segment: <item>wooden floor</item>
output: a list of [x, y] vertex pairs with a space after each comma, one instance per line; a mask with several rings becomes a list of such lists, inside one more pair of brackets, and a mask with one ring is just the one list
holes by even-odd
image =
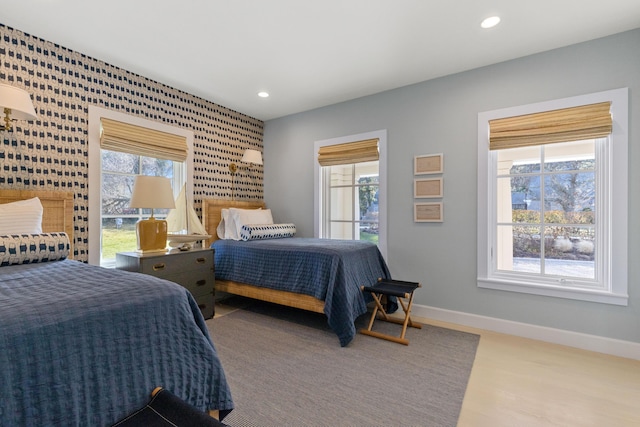
[[[640, 426], [640, 361], [631, 360], [533, 340], [426, 319], [414, 318], [418, 322], [479, 334], [481, 337], [458, 423], [458, 427], [499, 427], [503, 426], [532, 427], [556, 426], [569, 427], [613, 427]], [[225, 307], [221, 304], [216, 306], [216, 316], [236, 307]], [[409, 339], [411, 330], [406, 333]]]
[[640, 426], [640, 361], [631, 360], [533, 340], [445, 323], [415, 318], [429, 324], [480, 334], [480, 341], [457, 427], [510, 426], [526, 427], [557, 426], [567, 427], [598, 426]]

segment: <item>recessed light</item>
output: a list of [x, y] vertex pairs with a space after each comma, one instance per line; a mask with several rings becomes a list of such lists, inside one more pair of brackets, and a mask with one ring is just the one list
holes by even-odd
[[257, 95], [262, 98], [266, 98], [269, 97], [269, 93], [264, 91], [261, 91], [260, 93], [259, 91]]
[[492, 16], [487, 18], [482, 21], [481, 26], [482, 28], [486, 29], [491, 28], [497, 25], [500, 21], [500, 17], [496, 16]]

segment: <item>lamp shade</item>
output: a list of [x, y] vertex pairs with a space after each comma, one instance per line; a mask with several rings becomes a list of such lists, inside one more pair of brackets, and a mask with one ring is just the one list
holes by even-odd
[[135, 179], [130, 204], [130, 208], [161, 209], [175, 209], [175, 204], [170, 180], [166, 177], [137, 175]]
[[241, 160], [241, 162], [254, 164], [261, 165], [263, 164], [262, 156], [260, 152], [256, 150], [250, 149], [246, 149], [243, 156]]
[[11, 110], [10, 115], [11, 119], [30, 120], [35, 120], [37, 117], [32, 101], [28, 92], [19, 88], [5, 84], [0, 84], [0, 108], [7, 108]]

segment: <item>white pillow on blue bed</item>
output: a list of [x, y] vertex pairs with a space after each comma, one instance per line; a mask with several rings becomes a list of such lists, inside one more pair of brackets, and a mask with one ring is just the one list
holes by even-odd
[[224, 222], [223, 239], [239, 240], [239, 237], [235, 223], [234, 217], [230, 214], [230, 209], [223, 209], [221, 213], [222, 213], [222, 218], [221, 222]]
[[273, 224], [273, 217], [270, 209], [248, 209], [230, 208], [228, 217], [225, 221], [225, 239], [241, 240], [241, 232], [243, 225]]
[[226, 239], [226, 226], [228, 221], [229, 211], [228, 209], [222, 209], [221, 212], [221, 220], [217, 227], [216, 232], [219, 239]]
[[0, 204], [0, 235], [15, 234], [38, 234], [42, 233], [42, 224], [43, 208], [39, 198], [35, 198], [8, 203], [4, 204]]
[[217, 234], [220, 239], [229, 239], [238, 240], [236, 228], [233, 218], [230, 214], [229, 209], [221, 209], [221, 220], [216, 230]]

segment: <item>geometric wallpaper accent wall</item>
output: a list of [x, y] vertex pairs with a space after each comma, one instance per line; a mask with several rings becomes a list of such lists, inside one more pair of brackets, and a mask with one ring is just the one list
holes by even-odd
[[[87, 262], [88, 256], [88, 199], [94, 195], [99, 195], [100, 188], [88, 188], [88, 106], [92, 105], [194, 131], [194, 200], [196, 209], [200, 215], [200, 202], [205, 198], [232, 199], [232, 179], [228, 167], [230, 162], [238, 162], [247, 147], [262, 151], [263, 137], [263, 122], [219, 105], [42, 39], [0, 24], [0, 81], [26, 90], [31, 94], [38, 119], [32, 122], [22, 121], [14, 122], [13, 132], [0, 131], [0, 188], [73, 191], [74, 195], [74, 259]], [[261, 200], [263, 196], [263, 166], [253, 165], [250, 170], [239, 169], [235, 179], [234, 197], [238, 200]]]

